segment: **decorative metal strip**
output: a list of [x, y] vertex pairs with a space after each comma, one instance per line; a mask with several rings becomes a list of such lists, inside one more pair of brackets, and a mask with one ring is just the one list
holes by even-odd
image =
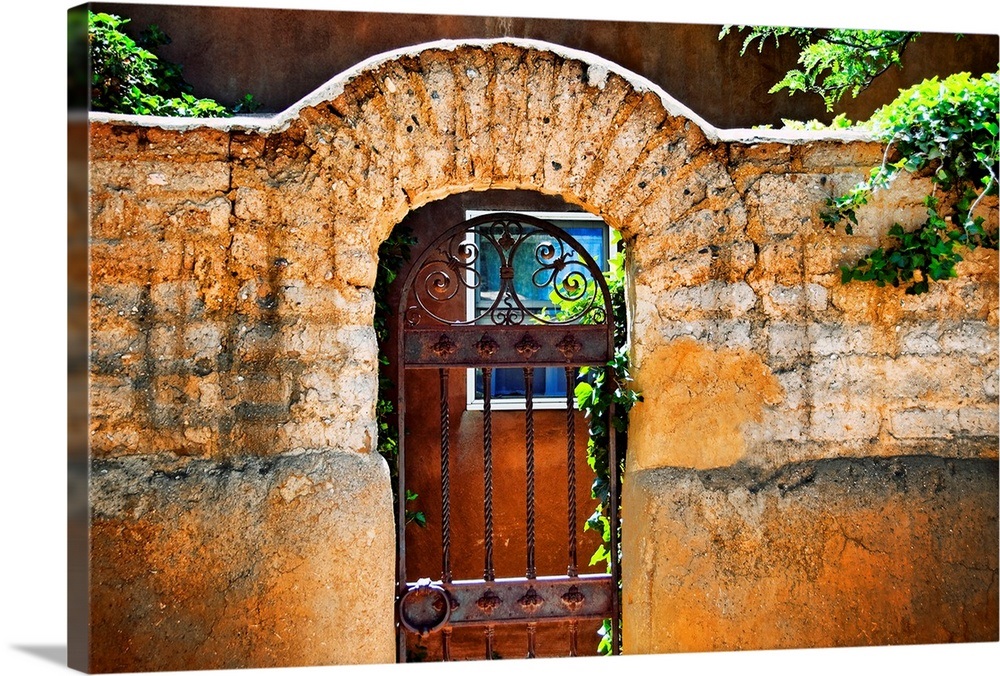
[[567, 333], [556, 345], [557, 350], [564, 356], [567, 361], [572, 361], [573, 357], [583, 349], [583, 346], [577, 338], [571, 333]]
[[437, 342], [432, 345], [430, 350], [439, 360], [443, 360], [453, 355], [457, 351], [458, 347], [447, 334], [441, 334]]
[[[440, 584], [452, 601], [448, 621], [450, 626], [563, 621], [570, 619], [603, 619], [611, 616], [613, 598], [616, 588], [609, 574], [583, 575], [573, 578], [562, 576], [528, 578], [503, 578], [488, 582], [477, 580], [466, 580]], [[426, 610], [427, 614], [436, 616], [437, 610]]]
[[527, 658], [536, 658], [536, 631], [537, 623], [529, 622], [527, 625], [527, 641], [528, 645], [527, 654]]
[[523, 328], [490, 327], [488, 334], [484, 334], [483, 327], [454, 327], [446, 334], [433, 330], [420, 329], [407, 332], [403, 339], [403, 359], [406, 367], [429, 367], [438, 368], [445, 365], [456, 367], [477, 367], [485, 365], [495, 367], [551, 366], [555, 367], [576, 366], [602, 366], [612, 358], [606, 327], [575, 326], [571, 327], [533, 327], [528, 341], [524, 340], [526, 335]]
[[525, 333], [521, 339], [514, 346], [518, 354], [527, 360], [531, 360], [543, 346], [529, 334]]

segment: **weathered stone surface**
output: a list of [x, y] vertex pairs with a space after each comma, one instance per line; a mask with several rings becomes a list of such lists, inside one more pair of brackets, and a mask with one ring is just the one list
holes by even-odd
[[755, 354], [739, 349], [710, 349], [691, 339], [678, 339], [646, 357], [636, 370], [636, 385], [644, 394], [644, 403], [633, 412], [630, 424], [629, 472], [663, 466], [716, 467], [729, 465], [739, 460], [745, 451], [740, 425], [746, 421], [760, 418], [764, 405], [778, 403], [782, 393], [776, 378]]
[[394, 660], [393, 598], [394, 529], [387, 468], [380, 456], [319, 452], [271, 459], [207, 460], [183, 463], [152, 457], [94, 462], [91, 471], [92, 588], [91, 613], [94, 646], [116, 646], [91, 653], [90, 669], [97, 672], [201, 669], [336, 664]]
[[948, 460], [924, 456], [877, 459], [847, 458], [794, 464], [761, 473], [738, 467], [698, 471], [671, 469], [632, 472], [625, 482], [623, 548], [632, 555], [624, 565], [624, 651], [646, 653], [928, 643], [998, 640], [997, 610], [997, 464], [995, 460]]

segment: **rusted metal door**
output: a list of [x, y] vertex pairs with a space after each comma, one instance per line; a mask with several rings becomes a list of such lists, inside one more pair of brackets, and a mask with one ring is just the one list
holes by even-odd
[[[397, 612], [398, 660], [407, 661], [407, 635], [440, 636], [440, 658], [453, 660], [452, 633], [456, 628], [481, 630], [482, 658], [493, 658], [495, 628], [523, 627], [523, 656], [536, 656], [536, 632], [540, 624], [564, 626], [564, 655], [577, 655], [579, 623], [611, 618], [613, 653], [619, 653], [618, 560], [613, 554], [611, 573], [580, 574], [578, 544], [584, 525], [577, 512], [577, 462], [587, 448], [576, 440], [574, 391], [580, 367], [603, 367], [614, 355], [612, 302], [599, 264], [569, 233], [545, 221], [524, 214], [498, 213], [477, 217], [446, 230], [415, 259], [403, 283], [398, 318], [399, 496], [406, 496], [406, 410], [419, 407], [423, 415], [440, 415], [440, 437], [431, 448], [410, 449], [411, 456], [440, 461], [440, 525], [441, 561], [440, 579], [409, 579], [406, 562], [406, 499], [398, 500]], [[523, 416], [524, 494], [523, 536], [525, 545], [524, 576], [497, 578], [494, 557], [493, 381], [499, 368], [507, 379], [519, 370], [524, 380]], [[536, 369], [544, 369], [546, 378], [565, 377], [564, 422], [566, 469], [564, 487], [544, 483], [545, 490], [564, 492], [565, 540], [557, 545], [565, 556], [565, 574], [539, 575], [536, 566], [536, 480], [548, 481], [536, 475], [534, 398]], [[482, 410], [481, 449], [476, 449], [477, 463], [481, 461], [482, 520], [475, 523], [451, 523], [452, 484], [453, 460], [448, 392], [449, 379], [466, 369], [478, 369], [477, 390]], [[455, 528], [481, 530], [483, 574], [475, 579], [454, 579], [451, 544]], [[406, 401], [406, 378], [418, 369], [437, 370], [438, 393], [422, 392], [419, 402]], [[618, 496], [617, 471], [610, 472], [610, 552], [617, 552]], [[475, 294], [476, 299], [455, 313], [455, 299]], [[618, 466], [611, 434], [610, 468]]]

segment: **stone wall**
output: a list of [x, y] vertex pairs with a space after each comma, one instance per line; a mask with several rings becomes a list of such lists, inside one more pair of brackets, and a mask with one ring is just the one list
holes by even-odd
[[[646, 396], [634, 414], [624, 490], [624, 635], [626, 652], [997, 639], [997, 255], [988, 249], [970, 253], [957, 278], [918, 298], [864, 284], [840, 285], [837, 267], [873, 247], [893, 222], [916, 223], [926, 180], [903, 181], [862, 210], [856, 236], [826, 230], [817, 218], [825, 197], [846, 189], [882, 156], [880, 146], [855, 135], [740, 135], [717, 131], [650, 83], [594, 56], [538, 43], [430, 44], [370, 61], [330, 82], [297, 107], [273, 118], [203, 122], [91, 116], [91, 669], [106, 671], [392, 661], [393, 520], [387, 467], [375, 453], [376, 349], [372, 321], [377, 246], [407, 212], [446, 195], [491, 189], [520, 189], [561, 196], [619, 228], [630, 249], [630, 310], [636, 383]], [[982, 208], [995, 228], [996, 202]]]

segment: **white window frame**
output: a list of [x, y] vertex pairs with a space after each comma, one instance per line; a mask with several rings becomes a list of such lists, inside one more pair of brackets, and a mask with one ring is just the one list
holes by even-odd
[[[616, 253], [617, 248], [609, 226], [599, 217], [588, 212], [544, 212], [503, 209], [499, 210], [467, 210], [465, 214], [467, 220], [486, 215], [500, 213], [512, 213], [537, 218], [558, 225], [558, 221], [592, 221], [604, 225], [607, 245], [606, 260], [596, 260], [603, 270], [607, 269], [608, 259]], [[467, 410], [478, 411], [484, 410], [484, 400], [476, 397], [475, 386], [475, 368], [466, 368]], [[491, 410], [496, 411], [523, 411], [526, 407], [525, 397], [504, 398], [491, 398]], [[545, 396], [541, 395], [532, 397], [533, 409], [556, 409], [565, 410], [566, 396]], [[466, 273], [467, 284], [466, 295], [466, 317], [469, 321], [475, 317], [476, 309], [475, 289], [473, 287], [473, 271], [469, 269]], [[465, 242], [475, 243], [475, 233], [467, 232]]]

